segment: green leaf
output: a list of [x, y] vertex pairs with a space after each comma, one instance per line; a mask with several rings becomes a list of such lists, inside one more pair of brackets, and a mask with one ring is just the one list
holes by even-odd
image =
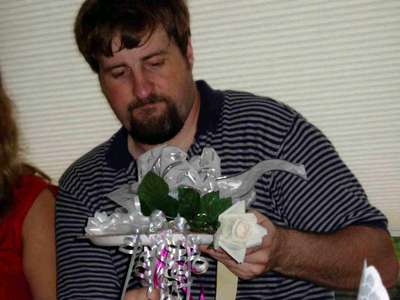
[[230, 198], [219, 198], [218, 196], [218, 199], [213, 198], [210, 202], [209, 205], [208, 217], [208, 221], [213, 227], [216, 226], [218, 227], [218, 216], [222, 213], [227, 209], [232, 206], [232, 199]]
[[168, 195], [167, 196], [163, 198], [156, 202], [156, 208], [164, 212], [166, 216], [168, 219], [172, 219], [176, 217], [178, 212], [178, 201], [172, 197]]
[[199, 211], [200, 207], [200, 196], [199, 192], [192, 188], [186, 187], [181, 187], [179, 188], [178, 189], [178, 194], [179, 204], [178, 211], [180, 215], [180, 216], [184, 217], [188, 222], [194, 219], [194, 218]]
[[159, 176], [154, 173], [155, 172], [150, 171], [145, 175], [140, 184], [138, 188], [138, 194], [141, 206], [142, 213], [146, 216], [149, 216], [154, 210], [158, 208], [158, 203], [168, 197], [169, 188], [166, 182]]
[[210, 224], [215, 224], [218, 220], [218, 216], [224, 211], [231, 206], [232, 206], [232, 202], [231, 198], [222, 198], [222, 200], [219, 196], [219, 192], [210, 192], [202, 197], [201, 200], [201, 207], [200, 211], [203, 212], [207, 215], [207, 222]]
[[211, 192], [202, 196], [200, 200], [200, 212], [205, 214], [208, 215], [210, 208], [211, 203], [218, 200], [219, 198], [219, 192]]
[[200, 212], [196, 214], [192, 221], [188, 222], [191, 227], [191, 231], [197, 232], [201, 232], [208, 233], [209, 231], [206, 212], [204, 213]]
[[143, 202], [141, 197], [139, 197], [141, 208], [141, 212], [146, 216], [150, 216], [153, 210], [156, 209], [146, 200], [144, 201]]
[[232, 206], [232, 202], [231, 198], [219, 198], [219, 192], [210, 192], [210, 193], [203, 195], [200, 200], [200, 207], [199, 212], [194, 219], [191, 226], [196, 228], [200, 231], [207, 232], [215, 232], [219, 226], [218, 217], [221, 213], [231, 206]]
[[163, 178], [157, 175], [153, 172], [150, 172], [145, 175], [138, 188], [138, 193], [142, 212], [145, 216], [149, 216], [156, 209], [163, 211], [168, 220], [176, 217], [178, 213], [187, 220], [193, 231], [208, 233], [214, 233], [219, 226], [218, 217], [221, 213], [231, 206], [232, 202], [231, 198], [225, 198], [221, 199], [218, 192], [211, 192], [201, 197], [198, 191], [192, 188], [184, 187], [178, 188], [178, 195], [179, 201], [169, 195], [169, 189], [168, 185]]

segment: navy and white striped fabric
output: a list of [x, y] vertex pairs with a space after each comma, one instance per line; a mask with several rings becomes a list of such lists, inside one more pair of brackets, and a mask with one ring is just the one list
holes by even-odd
[[[213, 147], [220, 157], [223, 175], [230, 175], [242, 172], [262, 160], [277, 158], [305, 165], [310, 180], [306, 181], [284, 172], [274, 172], [264, 175], [256, 184], [257, 197], [253, 206], [271, 219], [276, 225], [292, 229], [322, 233], [332, 232], [352, 224], [369, 224], [386, 228], [387, 222], [382, 213], [370, 205], [361, 186], [340, 158], [333, 147], [324, 135], [294, 110], [276, 101], [242, 92], [213, 90], [202, 80], [197, 84], [201, 97], [201, 108], [195, 141], [188, 152], [190, 156], [201, 154], [203, 147]], [[136, 163], [127, 150], [127, 131], [122, 128], [108, 141], [100, 145], [74, 163], [65, 173], [61, 179], [56, 211], [57, 254], [58, 272], [58, 299], [118, 299], [128, 266], [128, 257], [113, 247], [99, 247], [82, 238], [87, 220], [98, 210], [110, 213], [117, 207], [105, 195], [127, 183], [137, 181]], [[270, 272], [253, 280], [239, 280], [237, 299], [333, 299], [333, 292], [309, 282], [287, 277], [275, 272]], [[205, 289], [206, 299], [215, 299], [216, 263], [209, 258], [210, 267], [207, 273], [201, 276], [194, 276], [193, 289], [194, 299], [198, 298], [201, 288]], [[134, 278], [129, 286], [139, 286]]]

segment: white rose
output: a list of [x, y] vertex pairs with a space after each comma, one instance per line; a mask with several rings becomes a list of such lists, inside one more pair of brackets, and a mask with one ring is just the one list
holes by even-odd
[[236, 215], [236, 214], [224, 216], [219, 219], [221, 225], [219, 229], [220, 231], [220, 239], [233, 245], [242, 246], [242, 245], [246, 246], [247, 240], [249, 235], [251, 235], [253, 228], [256, 223], [256, 217], [252, 214], [249, 213], [245, 214]]
[[267, 232], [265, 228], [257, 224], [257, 219], [255, 215], [251, 213], [245, 213], [244, 202], [239, 202], [219, 216], [219, 220], [221, 224], [214, 237], [214, 245], [216, 248], [221, 247], [238, 262], [243, 262], [245, 256], [246, 248], [254, 246], [260, 245], [263, 237]]

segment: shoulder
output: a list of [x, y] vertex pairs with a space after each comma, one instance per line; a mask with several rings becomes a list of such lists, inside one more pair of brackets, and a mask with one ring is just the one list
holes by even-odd
[[198, 141], [210, 144], [218, 153], [224, 162], [225, 168], [230, 164], [236, 169], [238, 159], [249, 162], [242, 168], [246, 168], [261, 160], [276, 158], [285, 139], [298, 118], [299, 114], [292, 108], [272, 98], [259, 96], [251, 93], [240, 91], [227, 90], [222, 92], [223, 96], [223, 102], [215, 130], [210, 134], [201, 137]]
[[228, 90], [223, 92], [224, 96], [224, 101], [220, 123], [220, 128], [231, 133], [253, 136], [258, 139], [269, 140], [273, 137], [273, 143], [278, 145], [284, 138], [292, 128], [298, 119], [303, 117], [298, 112], [289, 106], [281, 102], [268, 97], [259, 96], [251, 93], [239, 91]]
[[[53, 193], [49, 189], [45, 188], [38, 194], [30, 208], [28, 212], [24, 222], [24, 226], [31, 227], [29, 224], [39, 223], [46, 219], [47, 220], [53, 221], [55, 204], [55, 198]], [[29, 225], [25, 225], [26, 223]]]
[[65, 187], [74, 182], [78, 178], [84, 178], [92, 175], [101, 170], [105, 166], [106, 162], [106, 154], [111, 145], [114, 137], [110, 138], [110, 139], [95, 147], [88, 152], [83, 155], [70, 165], [63, 174], [60, 179], [60, 187]]
[[30, 189], [33, 187], [45, 187], [49, 184], [48, 183], [44, 178], [31, 174], [33, 175], [22, 175], [17, 186], [17, 189], [23, 189], [21, 190]]
[[291, 126], [299, 115], [299, 113], [289, 106], [281, 102], [271, 98], [257, 95], [248, 92], [227, 90], [223, 92], [224, 96], [223, 117], [227, 119], [241, 122], [248, 123], [272, 126], [284, 127], [286, 128]]
[[44, 297], [48, 295], [48, 299], [55, 299], [55, 293], [56, 287], [55, 280], [56, 276], [55, 268], [56, 270], [54, 226], [55, 202], [54, 196], [47, 188], [40, 193], [27, 214], [22, 225], [21, 235], [22, 239], [23, 263], [24, 273], [29, 282], [32, 293], [35, 297], [41, 295]]
[[258, 112], [258, 111], [279, 114], [285, 117], [290, 118], [298, 114], [294, 109], [287, 105], [282, 102], [276, 100], [269, 97], [265, 96], [256, 95], [252, 93], [241, 91], [227, 90], [223, 92], [225, 98], [224, 105], [229, 108], [241, 111]]
[[38, 176], [32, 175], [22, 175], [17, 185], [14, 190], [15, 196], [17, 200], [17, 204], [22, 205], [30, 205], [38, 196], [41, 192], [49, 187], [51, 184], [44, 179]]
[[131, 171], [134, 166], [132, 157], [129, 153], [127, 146], [127, 132], [123, 127], [108, 140], [97, 146], [74, 162], [64, 173], [59, 180], [60, 187], [57, 199], [64, 199], [71, 201], [71, 197], [77, 199], [85, 199], [88, 201], [95, 195], [103, 195], [107, 191], [113, 188], [118, 180], [126, 180], [127, 172]]
[[[20, 178], [18, 186], [15, 189], [16, 202], [11, 214], [9, 215], [13, 229], [19, 237], [22, 233], [22, 227], [26, 220], [30, 220], [33, 218], [45, 218], [53, 216], [54, 210], [54, 194], [49, 190], [50, 184], [40, 177], [32, 175], [25, 175]], [[35, 217], [35, 216], [39, 215], [39, 217]], [[33, 215], [34, 217], [28, 217]]]

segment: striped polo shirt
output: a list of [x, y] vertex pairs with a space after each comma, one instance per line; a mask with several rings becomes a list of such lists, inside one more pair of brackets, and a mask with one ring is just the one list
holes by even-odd
[[[245, 92], [212, 90], [204, 81], [197, 81], [197, 86], [202, 100], [195, 139], [188, 152], [189, 157], [200, 155], [204, 147], [213, 147], [221, 159], [222, 175], [231, 175], [243, 172], [259, 162], [268, 159], [283, 159], [293, 163], [305, 164], [308, 176], [308, 182], [284, 172], [272, 172], [264, 174], [255, 185], [257, 196], [252, 206], [271, 219], [275, 225], [296, 230], [318, 233], [329, 233], [353, 224], [367, 224], [386, 228], [387, 220], [381, 212], [369, 204], [363, 189], [355, 177], [341, 159], [330, 142], [319, 130], [293, 109], [277, 101]], [[117, 205], [105, 196], [122, 185], [137, 181], [137, 164], [127, 150], [127, 131], [122, 128], [107, 141], [98, 146], [72, 164], [62, 176], [56, 207], [56, 227], [58, 282], [58, 299], [119, 299], [128, 266], [128, 256], [118, 251], [117, 247], [97, 247], [82, 237], [88, 219], [97, 211], [112, 213]], [[239, 280], [237, 299], [334, 299], [334, 292], [305, 280], [288, 277], [276, 272], [268, 272], [252, 280]], [[210, 265], [206, 274], [193, 276], [192, 292], [195, 300], [199, 298], [200, 290], [204, 289], [206, 299], [214, 299], [216, 284], [216, 262], [208, 257]], [[134, 277], [130, 283], [130, 287], [140, 286]]]

